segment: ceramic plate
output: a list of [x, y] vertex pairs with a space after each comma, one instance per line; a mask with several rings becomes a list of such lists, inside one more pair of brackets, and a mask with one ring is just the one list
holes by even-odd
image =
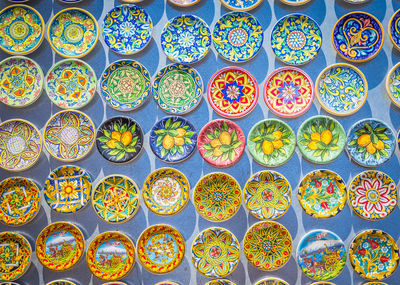
[[390, 176], [382, 172], [375, 170], [367, 170], [355, 176], [349, 186], [348, 197], [349, 203], [356, 214], [362, 218], [373, 221], [385, 218], [391, 214], [396, 208], [398, 197], [398, 190], [395, 183]]
[[190, 112], [195, 109], [200, 102], [203, 94], [203, 84], [201, 76], [195, 69], [183, 64], [171, 64], [159, 71], [154, 79], [152, 87], [153, 95], [154, 99], [158, 105], [164, 112], [172, 114], [185, 114]]
[[241, 202], [241, 189], [239, 184], [235, 179], [235, 178], [225, 173], [216, 172], [218, 173], [213, 173], [203, 176], [196, 184], [193, 195], [193, 202], [196, 209], [201, 216], [209, 221], [218, 222], [226, 221], [234, 216], [239, 210]]
[[216, 167], [222, 167], [220, 168], [231, 166], [239, 161], [244, 152], [245, 146], [245, 135], [238, 125], [231, 121], [223, 119], [219, 119], [207, 123], [202, 129], [199, 134], [197, 145], [200, 154], [205, 161]]
[[213, 40], [214, 46], [218, 53], [225, 59], [232, 62], [244, 62], [256, 56], [262, 46], [263, 40], [263, 32], [262, 27], [258, 20], [250, 14], [246, 12], [230, 12], [230, 13], [223, 15], [216, 23], [213, 29]]
[[10, 177], [0, 182], [0, 222], [9, 226], [20, 226], [25, 224], [32, 220], [36, 216], [40, 209], [40, 205], [41, 197], [39, 187], [31, 180], [26, 178], [16, 177]]
[[[310, 285], [336, 285], [335, 283], [324, 281], [320, 281], [322, 282], [315, 282]], [[376, 284], [374, 285], [378, 285], [380, 284]]]
[[275, 119], [265, 119], [255, 124], [250, 131], [247, 138], [247, 143], [248, 149], [251, 155], [256, 162], [264, 166], [273, 167], [279, 166], [287, 162], [294, 154], [296, 146], [296, 137], [292, 129], [283, 121]]
[[194, 153], [197, 142], [197, 134], [195, 129], [191, 122], [182, 117], [174, 116], [172, 117], [166, 117], [157, 122], [151, 129], [149, 137], [149, 142], [151, 149], [157, 158], [168, 163], [178, 163], [190, 157]]
[[90, 199], [92, 190], [92, 180], [89, 174], [84, 169], [77, 166], [69, 165], [64, 165], [53, 170], [49, 175], [45, 183], [43, 194], [46, 201], [50, 208], [61, 213], [74, 213], [84, 207]]
[[136, 214], [139, 209], [140, 201], [140, 190], [134, 181], [127, 177], [122, 175], [110, 175], [103, 178], [96, 186], [92, 193], [92, 205], [97, 216], [106, 222], [112, 224], [118, 224], [126, 222], [132, 218]]
[[71, 281], [67, 280], [54, 280], [56, 281], [52, 281], [46, 284], [47, 285], [77, 285], [77, 284]]
[[311, 78], [303, 70], [293, 67], [283, 67], [274, 71], [268, 76], [264, 85], [263, 94], [265, 103], [272, 112], [277, 115], [286, 118], [293, 118], [304, 114], [312, 105], [314, 97], [314, 87]]
[[236, 268], [239, 263], [240, 255], [240, 246], [239, 242], [233, 233], [221, 227], [211, 227], [199, 233], [193, 242], [191, 250], [191, 256], [192, 262], [197, 271], [203, 275], [210, 278], [222, 278], [232, 273]]
[[184, 14], [168, 21], [162, 31], [161, 38], [161, 46], [166, 56], [172, 61], [179, 63], [193, 63], [199, 61], [208, 53], [211, 43], [211, 33], [207, 24], [200, 18], [194, 15]]
[[97, 79], [94, 70], [86, 63], [77, 59], [67, 59], [58, 62], [51, 67], [46, 76], [45, 88], [47, 94], [52, 102], [59, 107], [65, 109], [79, 109], [87, 105], [91, 101], [95, 94], [96, 90], [96, 85]]
[[39, 159], [42, 148], [42, 141], [41, 136], [37, 128], [29, 122], [19, 119], [13, 119], [0, 123], [0, 168], [10, 171], [21, 171], [30, 168]]
[[283, 3], [294, 6], [302, 5], [307, 3], [311, 1], [309, 0], [279, 0]]
[[116, 281], [114, 282], [109, 282], [102, 284], [105, 285], [129, 285], [123, 282]]
[[371, 0], [342, 0], [344, 1], [351, 4], [360, 4], [365, 3]]
[[372, 15], [365, 12], [355, 11], [342, 16], [336, 23], [332, 32], [332, 40], [334, 47], [339, 55], [345, 59], [354, 62], [361, 62], [369, 60], [375, 57], [379, 52], [383, 45], [384, 37], [384, 32], [381, 23]]
[[144, 135], [142, 129], [138, 123], [129, 117], [119, 116], [117, 117], [113, 117], [103, 122], [98, 129], [96, 137], [96, 146], [101, 155], [108, 161], [116, 163], [125, 163], [133, 160], [139, 155], [143, 147]]
[[345, 245], [341, 238], [331, 231], [325, 230], [314, 230], [304, 235], [300, 241], [297, 250], [297, 261], [300, 268], [306, 276], [312, 279], [321, 281], [333, 279], [341, 273], [346, 264], [346, 250]]
[[59, 12], [53, 17], [48, 25], [47, 32], [47, 38], [52, 49], [61, 56], [69, 58], [77, 58], [82, 57], [89, 53], [94, 48], [97, 43], [99, 31], [96, 19], [86, 10], [78, 8], [68, 8]]
[[381, 282], [365, 282], [367, 283], [363, 283], [363, 285], [388, 285], [388, 284]]
[[259, 93], [257, 81], [249, 71], [239, 67], [226, 67], [216, 72], [209, 81], [207, 89], [207, 97], [209, 103], [216, 113], [224, 117], [234, 119], [243, 117], [250, 113], [254, 109], [257, 104]]
[[394, 46], [398, 49], [400, 49], [400, 10], [397, 10], [393, 15], [390, 20], [389, 23], [388, 30], [390, 38]]
[[354, 271], [359, 274], [363, 278], [369, 280], [381, 280], [390, 276], [396, 269], [399, 263], [399, 249], [394, 239], [388, 234], [380, 230], [374, 230], [367, 230], [360, 233], [355, 237], [350, 245], [349, 252], [349, 258]]
[[289, 283], [288, 283], [283, 280], [276, 278], [268, 278], [261, 280], [254, 284], [257, 285], [289, 285]]
[[357, 122], [350, 128], [347, 134], [347, 152], [353, 161], [365, 167], [376, 167], [388, 161], [394, 153], [396, 146], [396, 138], [393, 131], [385, 122], [374, 119], [364, 119]]
[[93, 275], [100, 279], [107, 281], [112, 281], [121, 279], [129, 274], [135, 263], [135, 247], [131, 239], [122, 233], [109, 231], [102, 233], [95, 237], [88, 247], [86, 257], [89, 268]]
[[250, 227], [246, 233], [243, 241], [244, 253], [250, 264], [263, 271], [270, 271], [278, 269], [285, 265], [291, 256], [292, 248], [292, 239], [290, 234], [284, 226], [276, 222], [270, 221], [259, 222]]
[[248, 179], [244, 188], [243, 199], [247, 208], [252, 215], [259, 219], [266, 220], [274, 220], [284, 215], [289, 208], [292, 200], [292, 190], [289, 182], [283, 175], [275, 171], [266, 170], [255, 173]]
[[85, 248], [84, 237], [80, 229], [71, 223], [63, 222], [56, 222], [45, 227], [40, 233], [36, 241], [35, 250], [37, 258], [43, 266], [51, 270], [58, 271], [64, 271], [70, 269], [78, 263], [83, 255]]
[[183, 7], [188, 7], [194, 5], [199, 2], [201, 1], [199, 0], [168, 0], [169, 2], [170, 3], [171, 3], [178, 6]]
[[87, 115], [78, 111], [66, 110], [57, 113], [51, 117], [45, 126], [43, 134], [44, 144], [49, 154], [59, 160], [67, 162], [75, 161], [81, 159], [89, 153], [93, 146], [95, 139], [95, 128], [93, 123]]
[[398, 107], [400, 107], [400, 63], [398, 63], [390, 70], [386, 80], [386, 86], [387, 92], [390, 98], [394, 104]]
[[247, 11], [255, 8], [262, 3], [263, 0], [245, 0], [241, 1], [235, 0], [220, 0], [223, 5], [227, 8], [232, 10], [241, 11]]
[[119, 54], [128, 55], [136, 53], [144, 49], [151, 39], [152, 34], [153, 24], [150, 15], [141, 7], [134, 5], [123, 5], [112, 8], [105, 16], [103, 26], [103, 34], [104, 40], [111, 50]]
[[294, 65], [302, 65], [312, 60], [317, 56], [322, 44], [322, 33], [317, 23], [311, 17], [301, 14], [291, 14], [281, 18], [274, 26], [271, 35], [271, 46], [273, 51], [278, 59], [287, 64]]
[[185, 240], [179, 231], [172, 226], [159, 224], [151, 226], [144, 231], [140, 236], [137, 242], [137, 256], [142, 266], [151, 273], [160, 274], [166, 274], [176, 269], [180, 265], [184, 258], [185, 252]]
[[219, 279], [217, 280], [212, 280], [206, 283], [205, 285], [235, 285], [237, 284], [229, 280], [225, 279]]

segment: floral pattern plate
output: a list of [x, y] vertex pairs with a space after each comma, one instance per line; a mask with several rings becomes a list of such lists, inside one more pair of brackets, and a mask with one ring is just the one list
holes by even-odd
[[205, 285], [235, 285], [237, 284], [229, 280], [225, 279], [219, 279], [217, 280], [212, 280], [206, 283]]
[[387, 92], [390, 98], [395, 105], [400, 108], [400, 63], [398, 63], [390, 70], [386, 80], [386, 86]]
[[388, 30], [390, 38], [395, 48], [396, 47], [399, 51], [400, 49], [400, 10], [397, 10], [393, 15], [390, 20], [389, 23]]
[[262, 3], [263, 0], [220, 0], [221, 2], [226, 8], [237, 11], [247, 11], [255, 8]]
[[288, 283], [283, 280], [276, 278], [268, 278], [261, 280], [254, 284], [257, 285], [289, 285], [289, 283]]

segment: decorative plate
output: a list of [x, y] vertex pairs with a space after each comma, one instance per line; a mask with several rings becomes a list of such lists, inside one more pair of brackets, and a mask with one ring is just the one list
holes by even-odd
[[149, 138], [149, 142], [151, 149], [157, 158], [168, 163], [178, 163], [188, 158], [193, 154], [196, 147], [197, 139], [197, 134], [195, 129], [191, 122], [182, 117], [174, 116], [172, 117], [166, 117], [158, 121], [153, 127], [150, 132]]
[[391, 177], [384, 173], [376, 170], [369, 170], [361, 173], [354, 177], [349, 187], [348, 196], [349, 203], [356, 214], [362, 218], [373, 221], [385, 218], [391, 214], [396, 208], [398, 197], [398, 190], [395, 183]]
[[118, 224], [126, 222], [132, 218], [136, 214], [139, 209], [140, 203], [140, 190], [134, 181], [127, 177], [122, 175], [110, 175], [103, 178], [96, 186], [92, 193], [92, 206], [97, 216], [106, 222], [112, 224]]
[[312, 60], [317, 56], [322, 44], [322, 33], [317, 23], [311, 17], [301, 14], [291, 14], [285, 16], [278, 20], [278, 21], [273, 28], [271, 35], [271, 46], [273, 51], [278, 59], [287, 64], [294, 65], [302, 65]]
[[398, 63], [390, 70], [388, 76], [387, 75], [386, 86], [387, 92], [390, 98], [395, 105], [400, 108], [400, 63]]
[[350, 245], [349, 252], [349, 258], [354, 271], [359, 274], [363, 278], [369, 280], [381, 280], [390, 276], [396, 269], [399, 263], [399, 249], [394, 239], [388, 234], [380, 230], [374, 230], [367, 230], [360, 233], [355, 237]]
[[61, 56], [69, 58], [78, 58], [87, 55], [95, 46], [98, 39], [99, 30], [96, 19], [86, 10], [78, 8], [68, 8], [59, 12], [53, 17], [48, 25], [47, 32], [47, 38], [52, 49]]
[[346, 134], [344, 128], [337, 120], [327, 116], [315, 116], [308, 119], [301, 124], [297, 133], [297, 145], [304, 158], [313, 163], [320, 164], [327, 164], [337, 159], [344, 150], [346, 142]]
[[232, 62], [243, 62], [255, 57], [261, 48], [263, 41], [263, 32], [262, 27], [258, 20], [250, 14], [246, 12], [231, 12], [222, 16], [216, 23], [213, 29], [213, 40], [214, 46], [218, 53], [225, 59]]
[[237, 284], [229, 280], [225, 279], [219, 279], [217, 280], [212, 280], [206, 283], [205, 285], [235, 285]]
[[289, 283], [285, 282], [285, 281], [278, 278], [268, 278], [261, 280], [254, 284], [257, 285], [289, 285]]
[[12, 107], [25, 107], [35, 102], [42, 93], [43, 81], [44, 76], [41, 68], [35, 61], [29, 58], [21, 56], [15, 56], [7, 58], [0, 62], [0, 102]]
[[[171, 3], [178, 6], [183, 7], [188, 7], [194, 5], [200, 1], [201, 0], [168, 0], [169, 2], [170, 3]], [[157, 283], [156, 285], [158, 285]], [[162, 285], [161, 283], [160, 285]]]
[[42, 148], [42, 140], [38, 129], [34, 125], [27, 121], [19, 119], [13, 119], [0, 123], [0, 168], [10, 171], [21, 171], [30, 168], [39, 159]]
[[366, 1], [371, 1], [369, 0], [342, 0], [344, 1], [351, 4], [360, 4], [368, 2]]
[[222, 278], [232, 273], [236, 268], [239, 263], [240, 255], [240, 245], [235, 235], [226, 229], [219, 227], [211, 227], [199, 233], [193, 242], [191, 250], [191, 256], [192, 262], [197, 271], [206, 277], [215, 278]]
[[281, 2], [289, 5], [296, 6], [302, 5], [307, 3], [311, 1], [309, 0], [280, 0]]
[[135, 264], [135, 247], [131, 239], [127, 236], [119, 232], [112, 232], [110, 231], [102, 233], [95, 237], [88, 247], [86, 257], [89, 268], [93, 275], [100, 279], [107, 281], [112, 281], [121, 279], [129, 273]]
[[38, 259], [43, 266], [51, 270], [58, 271], [64, 271], [70, 269], [78, 263], [83, 255], [85, 248], [84, 236], [79, 228], [71, 223], [63, 222], [56, 222], [45, 227], [40, 233], [36, 241], [35, 250]]
[[321, 281], [333, 279], [341, 273], [346, 264], [346, 248], [341, 238], [331, 231], [325, 230], [314, 230], [304, 235], [299, 243], [297, 250], [297, 261], [299, 266], [305, 275], [310, 278], [316, 280], [321, 280]]
[[266, 170], [255, 173], [248, 179], [244, 188], [243, 199], [245, 203], [246, 207], [253, 216], [259, 219], [266, 220], [274, 220], [284, 215], [289, 208], [292, 200], [292, 190], [289, 182], [283, 175], [274, 171]]
[[136, 121], [128, 117], [119, 116], [108, 119], [101, 124], [97, 132], [96, 139], [96, 146], [101, 155], [108, 161], [116, 163], [125, 163], [137, 158], [143, 147], [144, 135], [141, 127]]
[[176, 269], [180, 265], [184, 258], [185, 252], [185, 240], [179, 231], [172, 226], [159, 224], [148, 227], [140, 236], [137, 242], [137, 256], [142, 266], [151, 273], [160, 274], [166, 274]]
[[46, 284], [47, 285], [77, 285], [77, 284], [71, 281], [67, 280], [54, 280], [56, 281], [52, 281]]
[[396, 138], [393, 131], [385, 122], [375, 119], [369, 118], [371, 119], [363, 119], [355, 123], [349, 130], [347, 134], [347, 151], [352, 160], [364, 167], [376, 167], [386, 162], [391, 158], [395, 151], [396, 145]]
[[51, 156], [62, 161], [69, 162], [81, 159], [89, 153], [93, 146], [95, 139], [95, 128], [93, 123], [87, 115], [79, 111], [65, 110], [54, 114], [45, 125], [43, 136], [45, 148]]
[[202, 129], [199, 134], [197, 145], [200, 154], [204, 160], [214, 166], [221, 168], [231, 166], [239, 161], [244, 152], [246, 142], [244, 133], [238, 125], [231, 121], [223, 119], [217, 119], [206, 124]]
[[336, 23], [332, 32], [332, 40], [334, 47], [339, 55], [345, 59], [354, 62], [362, 62], [367, 61], [375, 57], [382, 48], [384, 40], [384, 32], [381, 23], [372, 15], [365, 12], [355, 11], [356, 12], [351, 12], [341, 17]]
[[[315, 282], [310, 285], [336, 285], [335, 283], [324, 281], [320, 281], [322, 282]], [[378, 285], [380, 284], [375, 284]]]
[[207, 89], [207, 95], [208, 101], [212, 108], [221, 116], [234, 119], [243, 117], [250, 113], [254, 109], [257, 104], [259, 93], [257, 81], [249, 71], [239, 67], [226, 67], [216, 72], [209, 81]]
[[235, 178], [225, 173], [216, 172], [218, 173], [211, 173], [202, 177], [198, 182], [195, 187], [193, 195], [193, 202], [196, 209], [201, 216], [209, 221], [218, 222], [226, 221], [234, 216], [239, 210], [241, 202], [241, 189], [239, 184], [235, 179]]
[[397, 10], [393, 15], [390, 20], [389, 23], [388, 30], [390, 38], [394, 46], [395, 47], [400, 50], [400, 10]]
[[102, 284], [105, 285], [129, 285], [123, 282], [116, 281], [114, 282], [109, 282]]
[[13, 232], [6, 231], [0, 233], [0, 281], [11, 281], [15, 280], [19, 278], [27, 271], [29, 267], [31, 262], [31, 258], [32, 250], [30, 245], [28, 241], [25, 237], [20, 234]]
[[179, 63], [193, 63], [199, 61], [208, 53], [211, 43], [211, 33], [207, 23], [195, 15], [183, 14], [168, 21], [162, 31], [161, 38], [161, 47], [168, 58], [172, 61]]
[[154, 100], [155, 100], [161, 110], [167, 113], [179, 115], [188, 113], [195, 109], [200, 102], [203, 94], [203, 84], [201, 76], [195, 69], [183, 64], [172, 64], [165, 67], [157, 73], [152, 86]]
[[264, 85], [263, 94], [265, 103], [272, 112], [277, 115], [286, 118], [293, 118], [304, 114], [312, 105], [314, 97], [314, 88], [313, 83], [309, 75], [300, 69], [293, 67], [282, 67], [272, 72], [269, 76], [268, 76]]
[[259, 222], [250, 227], [246, 233], [244, 239], [243, 244], [245, 256], [252, 265], [261, 270], [270, 271], [280, 268], [285, 265], [291, 256], [292, 248], [292, 239], [290, 234], [284, 226], [274, 221], [263, 222]]
[[247, 11], [255, 8], [262, 3], [263, 0], [246, 0], [242, 1], [234, 0], [220, 0], [221, 2], [226, 8], [237, 11]]
[[389, 285], [383, 282], [366, 282], [368, 283], [363, 283], [363, 285]]
[[120, 60], [113, 63], [108, 66], [103, 73], [100, 80], [100, 93], [104, 101], [111, 107], [119, 111], [130, 111], [138, 108], [144, 104], [151, 91], [151, 81], [149, 71], [141, 64], [134, 60], [127, 59], [125, 60]]
[[92, 190], [92, 180], [89, 174], [84, 169], [77, 166], [69, 165], [65, 165], [57, 168], [52, 171], [45, 182], [44, 191], [43, 190], [44, 197], [48, 205], [54, 210], [60, 213], [74, 213], [86, 206], [86, 205], [90, 199]]
[[75, 59], [65, 59], [54, 64], [48, 72], [46, 76], [45, 89], [47, 94], [52, 102], [59, 107], [65, 109], [79, 109], [87, 105], [95, 95], [97, 78], [95, 73], [91, 66], [81, 60]]
[[294, 154], [296, 146], [296, 137], [289, 125], [282, 121], [277, 119], [265, 119], [255, 124], [250, 131], [247, 138], [247, 143], [248, 149], [251, 155], [256, 162], [264, 166], [273, 167], [279, 166], [287, 162]]
[[105, 15], [103, 25], [103, 34], [104, 40], [111, 50], [119, 54], [128, 55], [136, 53], [144, 49], [151, 39], [153, 26], [153, 23], [149, 14], [142, 8], [138, 6], [125, 4], [120, 6], [115, 7], [112, 9]]

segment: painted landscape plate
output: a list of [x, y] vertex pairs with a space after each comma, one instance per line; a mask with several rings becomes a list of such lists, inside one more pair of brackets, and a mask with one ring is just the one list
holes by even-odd
[[289, 283], [285, 282], [285, 281], [278, 278], [268, 278], [261, 280], [254, 284], [257, 285], [289, 285]]
[[169, 2], [170, 3], [171, 3], [178, 6], [183, 7], [188, 7], [194, 5], [199, 2], [201, 1], [199, 0], [168, 0]]
[[282, 2], [289, 5], [296, 6], [305, 4], [311, 1], [309, 0], [279, 0]]
[[397, 63], [389, 72], [388, 77], [387, 75], [386, 86], [387, 92], [390, 98], [395, 105], [400, 108], [400, 63]]
[[219, 279], [217, 280], [212, 280], [206, 283], [205, 285], [235, 285], [237, 284], [229, 280], [225, 279]]
[[234, 0], [220, 0], [221, 2], [226, 8], [237, 11], [247, 11], [255, 8], [262, 3], [263, 0], [246, 0], [242, 1]]
[[400, 50], [400, 10], [397, 10], [390, 19], [388, 29], [389, 35], [392, 42], [395, 47]]

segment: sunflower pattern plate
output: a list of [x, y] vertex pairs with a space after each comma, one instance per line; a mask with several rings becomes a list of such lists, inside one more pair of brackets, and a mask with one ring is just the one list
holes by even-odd
[[394, 104], [398, 107], [400, 107], [400, 63], [398, 63], [390, 70], [386, 80], [386, 86], [387, 92], [390, 98]]
[[232, 10], [241, 11], [247, 11], [255, 8], [259, 5], [260, 5], [263, 0], [220, 0], [223, 5], [227, 8]]
[[261, 280], [254, 284], [257, 285], [289, 285], [288, 283], [283, 280], [276, 278], [268, 278]]

